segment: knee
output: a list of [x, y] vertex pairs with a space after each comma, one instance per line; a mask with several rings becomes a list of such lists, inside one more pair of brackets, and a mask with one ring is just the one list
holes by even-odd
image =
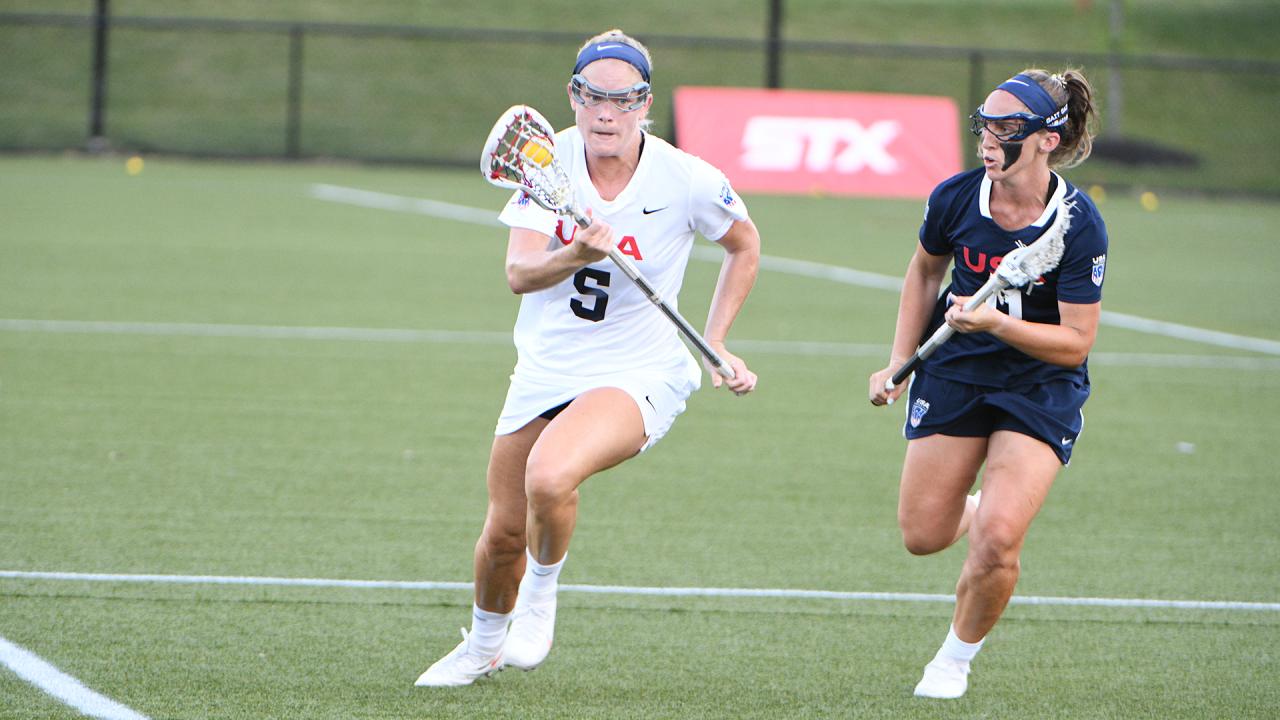
[[926, 535], [918, 535], [910, 534], [904, 531], [903, 536], [903, 543], [908, 552], [913, 555], [920, 556], [932, 554], [940, 551], [949, 546], [949, 542], [941, 541], [934, 537]]
[[569, 471], [555, 463], [531, 461], [526, 468], [525, 483], [525, 490], [530, 508], [535, 514], [576, 502], [576, 488], [579, 483]]
[[491, 521], [486, 523], [478, 544], [478, 551], [492, 559], [500, 561], [512, 561], [522, 556], [526, 547], [526, 529], [523, 521], [517, 525], [506, 526]]
[[899, 525], [904, 545], [908, 552], [917, 556], [933, 554], [942, 550], [950, 545], [952, 538], [951, 534], [941, 533], [937, 529], [924, 524], [912, 522], [908, 518], [899, 517]]
[[982, 572], [1017, 572], [1019, 567], [1019, 559], [1023, 538], [1016, 529], [1007, 524], [996, 521], [983, 524], [976, 532], [972, 533], [969, 555], [969, 562]]

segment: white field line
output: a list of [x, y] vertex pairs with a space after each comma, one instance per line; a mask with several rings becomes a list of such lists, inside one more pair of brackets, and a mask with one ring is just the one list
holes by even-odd
[[[901, 278], [815, 262], [763, 255], [760, 259], [760, 269], [809, 278], [831, 281], [844, 284], [896, 292], [900, 292], [903, 282]], [[693, 248], [692, 257], [698, 260], [719, 264], [723, 261], [724, 253], [714, 248], [700, 245]]]
[[290, 339], [371, 342], [510, 344], [514, 341], [510, 332], [466, 331], [446, 331], [378, 328], [272, 326], [225, 324], [42, 320], [15, 319], [0, 319], [0, 331], [76, 334], [137, 335], [212, 337], [225, 337], [251, 339]]
[[71, 706], [84, 715], [105, 720], [148, 720], [145, 716], [88, 688], [75, 678], [63, 672], [38, 656], [0, 636], [0, 664], [6, 666], [22, 679], [65, 704]]
[[[323, 200], [371, 208], [419, 214], [490, 226], [501, 226], [495, 212], [472, 207], [323, 184], [310, 185], [310, 196]], [[1103, 311], [1100, 320], [1102, 324], [1144, 333], [1164, 336], [1235, 349], [1280, 355], [1280, 341], [1232, 334], [1161, 321], [1151, 320], [1116, 312]], [[901, 290], [902, 280], [896, 277], [814, 262], [762, 255], [759, 267], [767, 270], [858, 286], [897, 292]], [[721, 252], [708, 247], [696, 246], [692, 255], [694, 259], [718, 263], [724, 258]]]
[[311, 196], [318, 199], [376, 209], [410, 213], [455, 220], [475, 224], [503, 227], [494, 211], [438, 201], [427, 200], [325, 184], [314, 184], [309, 187]]
[[[171, 337], [200, 337], [361, 342], [467, 344], [511, 345], [513, 341], [510, 332], [482, 331], [457, 331], [378, 328], [270, 326], [224, 324], [0, 319], [0, 331], [63, 334], [139, 335]], [[1098, 352], [1090, 355], [1090, 363], [1116, 366], [1271, 371], [1280, 369], [1280, 358], [1265, 358], [1228, 356]], [[772, 341], [743, 339], [731, 342], [736, 351], [755, 353], [802, 356], [883, 357], [888, 353], [888, 345], [806, 341]]]
[[1276, 355], [1280, 355], [1280, 341], [1231, 334], [1167, 322], [1148, 319], [1116, 312], [1102, 311], [1100, 323], [1125, 329], [1241, 350], [1245, 350]]
[[[471, 582], [369, 580], [233, 576], [87, 573], [34, 571], [0, 571], [0, 579], [10, 579], [129, 583], [244, 585], [255, 586], [290, 586], [336, 588], [429, 590], [473, 590]], [[951, 603], [955, 595], [881, 592], [851, 592], [793, 589], [665, 587], [560, 584], [560, 591], [580, 593], [644, 596], [768, 598]], [[1058, 597], [1049, 596], [1013, 596], [1011, 604], [1030, 605], [1085, 606], [1203, 610], [1269, 611], [1280, 612], [1280, 603], [1221, 601], [1190, 601], [1147, 599]]]

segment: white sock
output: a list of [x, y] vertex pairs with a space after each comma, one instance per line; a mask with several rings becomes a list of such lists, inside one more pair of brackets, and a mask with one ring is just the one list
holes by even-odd
[[504, 643], [510, 618], [510, 613], [499, 613], [483, 610], [473, 603], [473, 619], [471, 631], [469, 635], [471, 646], [477, 653], [490, 656], [495, 655], [500, 651]]
[[548, 601], [554, 599], [557, 590], [559, 574], [567, 558], [567, 554], [554, 564], [548, 565], [541, 565], [526, 549], [527, 559], [526, 571], [522, 584], [522, 591], [527, 592], [529, 601]]
[[957, 637], [953, 624], [942, 646], [938, 652], [939, 656], [966, 663], [972, 661], [984, 643], [985, 637], [975, 643], [966, 642]]

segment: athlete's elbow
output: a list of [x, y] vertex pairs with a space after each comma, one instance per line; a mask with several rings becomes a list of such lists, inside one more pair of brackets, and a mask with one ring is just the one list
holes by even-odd
[[1087, 346], [1082, 348], [1074, 348], [1062, 351], [1053, 359], [1052, 364], [1067, 368], [1075, 368], [1084, 364], [1088, 357], [1089, 351]]
[[1069, 341], [1062, 344], [1051, 361], [1053, 364], [1069, 368], [1076, 368], [1085, 363], [1094, 343], [1095, 334], [1080, 328], [1068, 326], [1073, 332], [1068, 335]]
[[532, 289], [526, 277], [513, 266], [506, 267], [506, 277], [508, 286], [513, 294], [520, 295], [530, 292]]

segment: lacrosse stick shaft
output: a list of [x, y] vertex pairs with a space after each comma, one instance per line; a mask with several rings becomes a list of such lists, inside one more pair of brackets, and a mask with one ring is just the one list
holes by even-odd
[[[998, 269], [964, 305], [965, 312], [974, 310], [997, 292], [1026, 283], [1056, 267], [1063, 256], [1065, 235], [1070, 225], [1070, 211], [1073, 204], [1059, 201], [1055, 221], [1032, 245], [1020, 248], [1007, 255]], [[944, 322], [935, 332], [916, 352], [885, 384], [885, 390], [891, 391], [913, 373], [934, 351], [954, 334], [954, 329]], [[1013, 273], [1007, 276], [1005, 270], [1010, 267], [1014, 268]], [[1018, 252], [1022, 254], [1017, 261], [1013, 259]]]
[[[727, 379], [733, 379], [737, 376], [734, 370], [681, 315], [664, 300], [648, 280], [631, 261], [615, 247], [609, 250], [609, 257], [646, 296], [677, 328], [681, 333], [710, 363], [720, 375]], [[570, 207], [569, 213], [578, 225], [584, 229], [590, 226], [591, 221], [575, 207]]]
[[[885, 390], [891, 391], [917, 370], [924, 360], [931, 356], [936, 349], [950, 339], [955, 334], [955, 329], [944, 322], [904, 365], [895, 372], [891, 379], [886, 381]], [[987, 301], [992, 295], [1009, 287], [1009, 283], [998, 275], [992, 274], [983, 286], [964, 304], [963, 309], [968, 313]]]

